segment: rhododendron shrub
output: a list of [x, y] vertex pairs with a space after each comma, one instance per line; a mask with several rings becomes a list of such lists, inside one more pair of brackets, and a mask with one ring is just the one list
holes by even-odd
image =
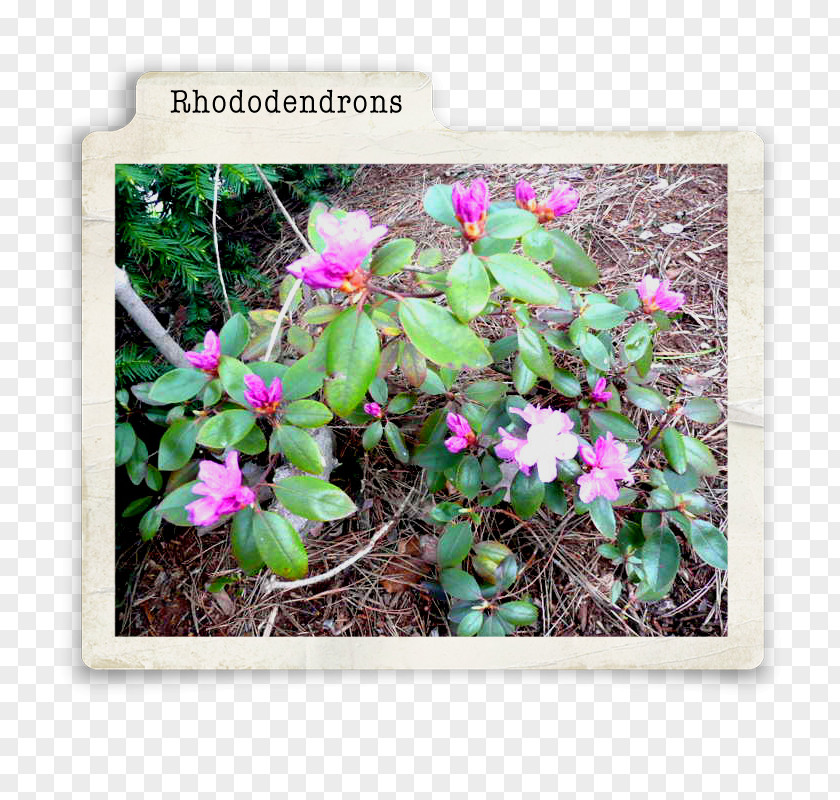
[[[232, 552], [249, 575], [265, 566], [286, 577], [301, 577], [308, 569], [304, 542], [283, 516], [265, 508], [264, 489], [292, 513], [317, 521], [353, 515], [357, 507], [341, 489], [321, 479], [323, 457], [309, 430], [328, 423], [349, 427], [360, 454], [386, 445], [399, 462], [423, 471], [432, 503], [431, 520], [440, 526], [437, 590], [450, 599], [452, 628], [460, 635], [504, 635], [539, 622], [538, 605], [515, 589], [524, 568], [521, 556], [483, 534], [486, 517], [500, 512], [527, 525], [535, 516], [550, 520], [559, 537], [570, 514], [585, 516], [602, 542], [596, 549], [615, 566], [612, 602], [635, 603], [660, 599], [670, 592], [685, 552], [721, 570], [727, 567], [727, 539], [704, 517], [710, 509], [702, 494], [706, 480], [719, 472], [711, 451], [685, 422], [714, 425], [721, 414], [713, 400], [660, 391], [655, 368], [657, 334], [680, 319], [687, 297], [658, 273], [629, 279], [614, 298], [597, 291], [600, 271], [586, 251], [563, 230], [564, 219], [576, 210], [586, 189], [559, 182], [547, 193], [523, 181], [496, 191], [481, 179], [431, 187], [417, 203], [459, 243], [457, 256], [444, 262], [440, 252], [398, 237], [366, 211], [313, 207], [307, 232], [313, 249], [289, 265], [283, 300], [303, 282], [312, 290], [316, 304], [302, 308], [299, 294], [289, 300], [289, 318], [279, 320], [288, 346], [278, 361], [263, 361], [279, 312], [262, 308], [230, 319], [218, 335], [209, 331], [201, 351], [187, 355], [192, 368], [174, 370], [134, 392], [165, 427], [155, 464], [127, 421], [117, 426], [117, 458], [137, 484], [154, 472], [160, 496], [150, 498], [139, 526], [144, 539], [154, 535], [162, 518], [179, 526], [230, 522]], [[271, 485], [274, 466], [287, 461], [303, 473]]]

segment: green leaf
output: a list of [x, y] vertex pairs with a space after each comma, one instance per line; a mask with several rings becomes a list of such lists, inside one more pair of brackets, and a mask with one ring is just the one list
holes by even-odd
[[245, 385], [243, 377], [253, 371], [242, 362], [230, 356], [223, 355], [220, 359], [218, 372], [223, 388], [231, 398], [239, 405], [250, 408], [244, 397]]
[[481, 477], [483, 484], [489, 488], [496, 486], [504, 478], [498, 462], [488, 450], [481, 460]]
[[535, 385], [538, 377], [525, 363], [520, 353], [516, 355], [513, 366], [512, 377], [516, 391], [521, 395], [525, 395], [531, 391]]
[[198, 432], [198, 419], [182, 418], [175, 421], [162, 436], [158, 456], [158, 469], [169, 471], [177, 470], [186, 465], [192, 456], [195, 449], [196, 439]]
[[384, 435], [395, 457], [400, 461], [406, 464], [410, 462], [410, 456], [405, 444], [403, 436], [400, 430], [394, 423], [389, 421], [384, 425]]
[[680, 474], [684, 473], [687, 467], [687, 457], [682, 435], [675, 428], [667, 428], [662, 439], [663, 450], [669, 463], [675, 472]]
[[459, 464], [454, 483], [460, 492], [469, 500], [474, 499], [479, 493], [481, 486], [481, 467], [477, 458], [472, 455], [467, 455]]
[[491, 380], [482, 380], [474, 383], [465, 389], [465, 395], [471, 400], [485, 406], [489, 406], [501, 399], [507, 391], [507, 387], [502, 382]]
[[162, 488], [162, 476], [159, 470], [153, 464], [147, 464], [147, 470], [145, 480], [149, 489], [156, 492]]
[[556, 514], [560, 515], [565, 514], [568, 508], [568, 503], [562, 486], [555, 482], [553, 483], [545, 484], [545, 489], [544, 502], [547, 508]]
[[629, 363], [633, 363], [638, 361], [644, 356], [646, 351], [651, 343], [651, 333], [648, 324], [644, 321], [638, 321], [631, 326], [626, 335], [624, 345], [624, 350], [626, 358]]
[[333, 416], [329, 409], [321, 403], [313, 400], [302, 399], [291, 403], [285, 410], [284, 420], [290, 424], [306, 428], [316, 428], [324, 425], [331, 421]]
[[136, 435], [130, 423], [121, 423], [116, 426], [115, 433], [115, 466], [121, 466], [127, 462], [131, 457], [134, 451], [136, 443]]
[[147, 510], [141, 519], [138, 525], [138, 530], [143, 541], [148, 541], [153, 538], [160, 528], [162, 518], [159, 510], [156, 506]]
[[581, 316], [585, 323], [591, 328], [602, 330], [610, 329], [619, 325], [626, 319], [628, 312], [619, 306], [608, 303], [596, 303], [586, 307]]
[[525, 257], [512, 254], [498, 254], [488, 258], [487, 265], [494, 277], [510, 296], [535, 305], [556, 305], [559, 297], [557, 286], [547, 272]]
[[326, 365], [329, 376], [325, 385], [325, 395], [328, 405], [339, 416], [346, 417], [359, 405], [374, 378], [379, 364], [379, 339], [375, 328], [369, 317], [365, 313], [358, 314], [355, 307], [346, 310], [329, 325], [324, 334], [327, 338], [327, 356]]
[[537, 333], [529, 328], [519, 328], [518, 337], [520, 354], [525, 364], [531, 371], [544, 378], [550, 380], [554, 377], [555, 371], [553, 358], [544, 339]]
[[240, 312], [232, 316], [225, 324], [222, 328], [219, 334], [221, 353], [233, 357], [237, 357], [243, 352], [250, 338], [250, 328], [246, 319]]
[[357, 510], [355, 504], [342, 490], [328, 482], [311, 476], [293, 476], [281, 480], [274, 488], [275, 494], [282, 504], [292, 513], [310, 520], [325, 521], [347, 517]]
[[553, 269], [559, 276], [574, 286], [587, 287], [596, 284], [600, 277], [597, 267], [576, 241], [563, 231], [551, 231], [550, 235], [554, 238], [554, 253], [551, 259]]
[[314, 342], [313, 338], [309, 332], [297, 325], [292, 325], [287, 332], [287, 340], [290, 346], [300, 354], [305, 355], [309, 353], [314, 347]]
[[545, 493], [545, 485], [540, 481], [536, 470], [529, 476], [519, 471], [512, 482], [510, 491], [511, 503], [515, 512], [521, 519], [526, 520], [532, 517], [539, 508], [543, 501]]
[[138, 485], [145, 479], [147, 472], [148, 449], [142, 439], [136, 438], [135, 446], [131, 456], [125, 466], [130, 479], [134, 485]]
[[322, 202], [316, 202], [312, 207], [308, 218], [307, 233], [309, 240], [316, 252], [321, 253], [326, 248], [326, 243], [322, 236], [318, 233], [316, 224], [319, 216], [328, 211], [327, 205]]
[[609, 543], [605, 543], [598, 546], [595, 550], [603, 557], [611, 560], [621, 557], [621, 553], [615, 545]]
[[239, 511], [234, 515], [231, 527], [231, 550], [242, 570], [248, 575], [253, 575], [259, 572], [264, 565], [265, 561], [257, 545], [253, 530], [253, 524], [255, 515], [253, 507], [249, 506]]
[[615, 300], [615, 304], [620, 306], [628, 311], [634, 311], [640, 307], [641, 303], [636, 289], [627, 289], [620, 293]]
[[400, 238], [386, 243], [374, 253], [370, 266], [370, 271], [374, 274], [381, 276], [388, 276], [400, 271], [405, 265], [409, 263], [416, 249], [416, 244], [411, 238]]
[[702, 442], [695, 438], [687, 436], [683, 436], [683, 438], [688, 464], [693, 467], [699, 475], [707, 476], [711, 477], [719, 474], [719, 469], [714, 457], [708, 447]]
[[210, 380], [210, 376], [202, 371], [190, 368], [178, 368], [164, 374], [154, 382], [149, 393], [149, 398], [156, 403], [161, 404], [180, 403], [195, 397], [199, 392]]
[[506, 624], [497, 614], [486, 614], [482, 627], [478, 635], [482, 637], [503, 637], [507, 634]]
[[643, 379], [649, 374], [653, 359], [653, 342], [649, 341], [643, 353], [640, 358], [635, 361], [635, 368], [639, 377]]
[[302, 317], [303, 322], [309, 325], [319, 325], [329, 323], [339, 315], [342, 310], [340, 306], [329, 304], [320, 304], [314, 306], [306, 311]]
[[442, 251], [438, 248], [427, 248], [419, 252], [416, 259], [417, 266], [425, 268], [432, 268], [438, 265], [442, 259]]
[[291, 580], [303, 578], [308, 573], [308, 560], [306, 551], [299, 534], [287, 520], [274, 512], [262, 512], [255, 514], [252, 527], [253, 536], [262, 557], [271, 570], [282, 577]]
[[437, 472], [441, 472], [454, 466], [461, 458], [460, 454], [456, 454], [450, 453], [442, 442], [433, 442], [421, 448], [416, 449], [412, 459], [415, 464], [421, 467]]
[[367, 451], [371, 450], [377, 446], [383, 435], [383, 428], [382, 423], [378, 420], [376, 420], [367, 427], [362, 437], [362, 445], [364, 450]]
[[719, 529], [707, 521], [696, 519], [691, 522], [689, 540], [691, 545], [699, 557], [708, 564], [718, 569], [724, 570], [728, 568], [728, 543], [726, 538]]
[[222, 449], [233, 446], [247, 435], [255, 423], [255, 417], [251, 412], [243, 410], [230, 410], [222, 412], [207, 420], [201, 428], [196, 439], [198, 444], [215, 449]]
[[502, 253], [509, 253], [512, 249], [516, 241], [515, 239], [500, 239], [489, 237], [484, 237], [473, 243], [472, 250], [475, 255], [485, 257]]
[[672, 324], [670, 319], [666, 313], [660, 310], [653, 312], [652, 317], [660, 331], [668, 331], [671, 327]]
[[670, 588], [678, 571], [680, 560], [680, 548], [675, 536], [668, 528], [660, 528], [650, 535], [640, 551], [643, 571], [648, 585], [653, 592], [658, 592]]
[[701, 397], [695, 397], [686, 402], [683, 408], [684, 415], [693, 421], [701, 423], [710, 424], [716, 423], [721, 418], [721, 413], [716, 403], [710, 399]]
[[547, 261], [551, 259], [554, 254], [554, 240], [552, 236], [543, 229], [538, 227], [528, 232], [522, 239], [522, 246], [526, 256], [536, 261]]
[[536, 623], [538, 618], [538, 610], [536, 606], [529, 602], [523, 601], [512, 601], [502, 604], [499, 608], [498, 613], [500, 617], [510, 624], [517, 627], [531, 625]]
[[459, 599], [470, 600], [482, 600], [481, 592], [477, 582], [472, 576], [460, 569], [445, 569], [441, 572], [440, 579], [441, 585], [445, 592], [450, 595]]
[[125, 508], [121, 515], [123, 518], [127, 518], [141, 514], [149, 508], [154, 502], [154, 496], [146, 496], [134, 500]]
[[699, 479], [697, 473], [694, 468], [687, 465], [682, 474], [669, 470], [664, 470], [664, 476], [666, 483], [671, 490], [678, 494], [690, 493], [696, 489], [699, 484]]
[[192, 492], [193, 487], [197, 485], [199, 481], [192, 481], [176, 489], [164, 497], [157, 508], [163, 518], [177, 526], [191, 526], [192, 524], [189, 519], [185, 506], [201, 498]]
[[289, 403], [309, 396], [319, 390], [324, 382], [326, 366], [326, 337], [323, 333], [314, 350], [290, 366], [282, 375], [283, 399]]
[[439, 222], [454, 228], [459, 228], [460, 224], [455, 216], [452, 200], [452, 186], [444, 184], [437, 184], [430, 187], [426, 192], [423, 199], [423, 205], [426, 213]]
[[410, 385], [416, 388], [422, 387], [425, 383], [429, 372], [426, 359], [411, 342], [405, 342], [399, 358], [401, 371]]
[[624, 396], [633, 404], [642, 409], [654, 412], [658, 412], [664, 410], [668, 404], [668, 400], [660, 392], [644, 387], [629, 383]]
[[488, 367], [492, 360], [485, 346], [470, 328], [460, 323], [445, 309], [427, 300], [416, 298], [408, 298], [401, 302], [399, 308], [400, 320], [410, 341], [426, 358], [444, 367], [459, 368], [466, 366], [477, 368]]
[[584, 332], [579, 336], [578, 345], [585, 360], [595, 368], [603, 372], [607, 372], [610, 370], [611, 362], [609, 354], [606, 348], [599, 338], [588, 332]]
[[575, 397], [581, 394], [581, 385], [577, 378], [568, 370], [556, 367], [550, 379], [551, 385], [560, 393], [567, 397]]
[[234, 448], [241, 453], [249, 455], [256, 455], [265, 451], [267, 444], [265, 436], [258, 425], [254, 425], [246, 435], [236, 443]]
[[468, 637], [475, 636], [481, 629], [484, 622], [484, 613], [480, 610], [469, 610], [462, 618], [458, 624], [457, 633], [458, 637]]
[[623, 583], [619, 580], [615, 580], [611, 588], [610, 597], [612, 604], [615, 605], [620, 597], [623, 587]]
[[534, 229], [538, 224], [535, 215], [526, 210], [515, 208], [504, 208], [497, 210], [490, 210], [486, 222], [486, 234], [495, 239], [515, 239]]
[[612, 506], [608, 500], [601, 496], [597, 496], [589, 505], [589, 512], [593, 523], [598, 530], [605, 536], [611, 539], [615, 537], [616, 533], [616, 522]]
[[626, 417], [618, 413], [605, 409], [592, 409], [589, 416], [590, 420], [596, 424], [601, 430], [610, 432], [619, 439], [639, 439], [639, 433], [634, 424]]
[[299, 428], [289, 425], [280, 425], [272, 432], [271, 443], [272, 452], [282, 451], [286, 459], [300, 470], [317, 475], [323, 472], [325, 466], [323, 456], [316, 442], [310, 434]]
[[450, 309], [461, 322], [468, 322], [479, 314], [487, 304], [490, 294], [490, 284], [486, 271], [479, 258], [470, 253], [463, 253], [454, 263], [448, 273], [448, 287], [446, 291], [446, 296]]
[[518, 347], [518, 336], [515, 334], [511, 334], [490, 344], [489, 349], [494, 363], [503, 361], [515, 352]]
[[439, 539], [437, 549], [437, 558], [439, 566], [443, 569], [450, 567], [459, 567], [469, 553], [473, 543], [473, 535], [471, 527], [468, 522], [449, 525]]
[[417, 401], [417, 395], [412, 392], [401, 392], [393, 397], [387, 407], [387, 412], [391, 414], [398, 415], [406, 413], [416, 405]]

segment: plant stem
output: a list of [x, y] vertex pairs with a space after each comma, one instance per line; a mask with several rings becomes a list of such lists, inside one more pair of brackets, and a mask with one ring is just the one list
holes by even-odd
[[223, 275], [220, 258], [217, 227], [217, 208], [220, 179], [220, 170], [221, 164], [217, 163], [214, 179], [214, 189], [212, 213], [212, 224], [214, 248], [218, 274], [224, 297], [228, 313], [228, 318], [232, 317], [232, 311]]

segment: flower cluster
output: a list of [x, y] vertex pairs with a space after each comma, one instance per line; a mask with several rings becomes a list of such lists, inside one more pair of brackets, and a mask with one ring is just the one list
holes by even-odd
[[370, 402], [363, 405], [363, 409], [365, 413], [375, 418], [380, 419], [383, 417], [383, 410], [380, 404], [375, 402]]
[[489, 191], [486, 182], [482, 179], [477, 179], [470, 184], [468, 190], [460, 181], [454, 184], [452, 190], [452, 202], [456, 218], [461, 225], [463, 235], [468, 242], [473, 242], [484, 236], [486, 219], [489, 206]]
[[370, 218], [365, 211], [355, 211], [340, 219], [329, 213], [322, 213], [317, 219], [315, 228], [325, 242], [324, 252], [307, 254], [290, 265], [288, 271], [309, 286], [318, 289], [335, 288], [350, 294], [365, 286], [370, 274], [360, 267], [373, 248], [387, 234], [387, 227], [383, 225], [372, 227]]
[[275, 377], [272, 381], [268, 388], [262, 378], [255, 374], [245, 374], [244, 379], [246, 387], [244, 394], [246, 401], [259, 413], [269, 415], [275, 413], [282, 399], [283, 394], [281, 378]]
[[606, 436], [598, 438], [594, 447], [587, 445], [580, 445], [581, 460], [591, 469], [577, 478], [577, 483], [580, 487], [580, 498], [583, 503], [590, 503], [599, 495], [610, 501], [616, 500], [619, 495], [618, 481], [633, 483], [633, 477], [625, 462], [628, 452], [627, 445], [614, 439], [612, 432], [607, 432]]
[[477, 441], [477, 437], [466, 418], [456, 413], [448, 413], [446, 420], [447, 426], [454, 435], [446, 439], [444, 443], [446, 448], [453, 454], [458, 453], [474, 445]]
[[189, 351], [184, 354], [191, 365], [210, 374], [216, 374], [218, 369], [221, 353], [220, 341], [218, 336], [214, 331], [210, 330], [206, 333], [204, 340], [204, 346], [202, 351]]
[[544, 223], [571, 212], [578, 206], [580, 198], [578, 192], [571, 184], [566, 182], [557, 184], [549, 195], [542, 202], [538, 202], [536, 193], [530, 183], [524, 180], [519, 180], [516, 185], [515, 193], [516, 202], [519, 207], [532, 212], [536, 214], [540, 223]]
[[196, 526], [208, 526], [214, 524], [223, 516], [234, 513], [255, 502], [256, 498], [252, 489], [242, 485], [242, 474], [238, 464], [238, 452], [232, 451], [227, 456], [223, 465], [207, 460], [200, 461], [198, 477], [200, 482], [193, 487], [192, 493], [204, 496], [186, 506], [190, 521]]
[[683, 293], [670, 290], [670, 283], [668, 279], [663, 280], [647, 275], [637, 284], [637, 291], [645, 312], [651, 314], [657, 311], [673, 312], [679, 310], [685, 302], [685, 297]]
[[591, 399], [595, 402], [600, 402], [605, 403], [609, 402], [612, 397], [612, 392], [606, 389], [607, 385], [607, 381], [604, 377], [600, 377], [596, 382], [590, 393]]
[[574, 457], [578, 448], [578, 439], [572, 432], [574, 424], [571, 418], [563, 412], [547, 408], [541, 409], [529, 404], [523, 409], [511, 408], [510, 412], [521, 416], [529, 425], [525, 440], [521, 439], [500, 428], [499, 433], [503, 440], [496, 448], [496, 455], [505, 460], [515, 460], [523, 474], [530, 475], [531, 469], [536, 465], [539, 478], [543, 483], [553, 482], [557, 476], [557, 460], [568, 460]]

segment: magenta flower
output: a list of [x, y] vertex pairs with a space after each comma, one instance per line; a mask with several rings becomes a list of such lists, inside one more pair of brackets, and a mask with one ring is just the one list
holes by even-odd
[[605, 378], [601, 377], [596, 381], [595, 385], [592, 389], [590, 395], [593, 401], [606, 403], [611, 399], [612, 395], [611, 391], [606, 390], [607, 382]]
[[246, 387], [244, 394], [246, 401], [258, 412], [264, 414], [273, 414], [282, 400], [283, 393], [281, 377], [275, 377], [268, 388], [262, 378], [255, 374], [245, 374], [244, 379]]
[[677, 311], [685, 302], [685, 297], [683, 293], [671, 291], [669, 279], [661, 280], [647, 274], [637, 285], [637, 291], [643, 306], [644, 311], [649, 314], [659, 310], [667, 312]]
[[242, 475], [238, 465], [238, 451], [229, 451], [224, 465], [208, 460], [201, 461], [199, 468], [199, 483], [193, 487], [192, 492], [203, 497], [185, 506], [190, 520], [196, 526], [206, 526], [214, 524], [222, 516], [236, 512], [255, 502], [256, 497], [252, 489], [242, 485]]
[[557, 184], [553, 190], [543, 202], [537, 202], [536, 193], [531, 184], [524, 180], [520, 180], [517, 184], [515, 190], [516, 202], [519, 207], [532, 212], [536, 214], [540, 223], [547, 222], [573, 211], [579, 204], [579, 194], [570, 183]]
[[539, 209], [541, 217], [549, 213], [552, 215], [547, 219], [540, 219], [541, 222], [567, 214], [577, 208], [580, 198], [578, 191], [569, 182], [565, 182], [556, 185]]
[[584, 503], [590, 503], [600, 495], [613, 502], [619, 495], [618, 481], [632, 484], [633, 478], [625, 462], [629, 450], [625, 444], [614, 439], [612, 433], [607, 432], [605, 437], [598, 437], [594, 447], [584, 443], [580, 447], [581, 460], [592, 469], [577, 478], [577, 482], [580, 487], [580, 500]]
[[454, 184], [452, 190], [452, 200], [455, 216], [461, 224], [463, 235], [469, 241], [475, 241], [484, 235], [486, 218], [489, 205], [489, 191], [486, 182], [480, 178], [473, 181], [468, 190], [460, 181]]
[[447, 438], [444, 443], [447, 449], [453, 454], [458, 453], [471, 446], [477, 441], [477, 437], [472, 430], [468, 421], [461, 415], [454, 413], [448, 413], [446, 419], [447, 425], [454, 436]]
[[363, 407], [364, 412], [368, 414], [373, 417], [381, 418], [383, 414], [381, 406], [375, 402], [365, 403]]
[[210, 330], [206, 333], [204, 340], [204, 346], [202, 351], [195, 350], [186, 352], [185, 356], [191, 365], [208, 373], [215, 374], [217, 370], [221, 354], [219, 337], [214, 331]]
[[529, 182], [523, 179], [518, 181], [515, 188], [515, 196], [517, 205], [521, 208], [533, 212], [537, 209], [537, 204], [536, 195], [535, 191]]
[[366, 284], [369, 274], [361, 269], [361, 265], [373, 248], [387, 233], [387, 227], [383, 225], [372, 227], [370, 218], [366, 212], [358, 211], [347, 214], [341, 220], [329, 213], [321, 213], [316, 222], [316, 229], [325, 242], [324, 252], [305, 255], [287, 267], [288, 271], [312, 288], [338, 288], [348, 293], [352, 293]]
[[557, 478], [557, 460], [568, 460], [573, 458], [578, 448], [578, 439], [572, 432], [574, 425], [572, 419], [564, 412], [547, 408], [541, 409], [530, 404], [523, 409], [510, 408], [510, 413], [515, 413], [522, 417], [530, 426], [526, 435], [525, 444], [518, 448], [514, 458], [522, 471], [529, 475], [531, 467], [536, 466], [539, 478], [543, 483], [551, 483]]
[[[518, 456], [522, 448], [527, 444], [527, 440], [519, 438], [514, 436], [503, 428], [499, 427], [498, 432], [502, 440], [495, 448], [495, 452], [498, 457], [506, 461], [516, 460], [519, 464]], [[520, 463], [520, 470], [530, 475], [530, 467], [523, 467]]]

